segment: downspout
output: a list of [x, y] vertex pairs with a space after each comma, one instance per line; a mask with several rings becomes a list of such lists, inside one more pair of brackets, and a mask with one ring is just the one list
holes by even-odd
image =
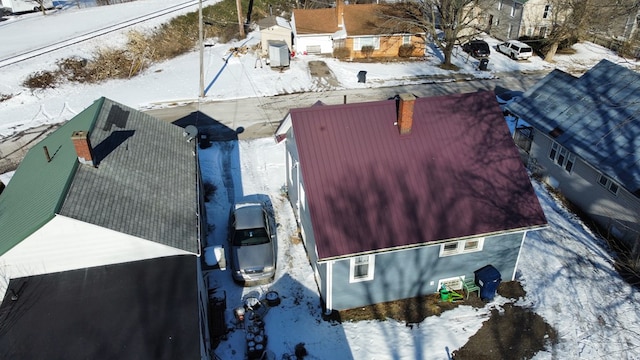
[[299, 221], [301, 218], [300, 203], [301, 196], [301, 192], [300, 190], [302, 186], [301, 184], [300, 171], [299, 162], [296, 160], [294, 164], [296, 170], [297, 190], [296, 188], [297, 193], [296, 200], [296, 210], [298, 217]]
[[333, 273], [332, 275], [333, 269], [333, 261], [328, 261], [326, 264], [326, 276], [325, 286], [326, 290], [325, 299], [325, 314], [329, 316], [332, 312], [333, 305], [332, 296], [332, 292]]
[[520, 259], [521, 256], [524, 243], [524, 241], [528, 232], [529, 231], [524, 231], [522, 237], [522, 238], [515, 265], [513, 271], [512, 278], [511, 276], [511, 281], [515, 280], [515, 277]]

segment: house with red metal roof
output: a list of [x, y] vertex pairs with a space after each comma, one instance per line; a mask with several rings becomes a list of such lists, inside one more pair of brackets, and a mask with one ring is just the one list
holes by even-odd
[[487, 265], [495, 267], [505, 281], [514, 279], [526, 232], [546, 227], [546, 219], [492, 91], [427, 98], [418, 98], [404, 93], [398, 99], [364, 103], [319, 106], [290, 110], [291, 126], [286, 133], [288, 194], [296, 215], [326, 310], [339, 310], [436, 293], [444, 283], [455, 290], [462, 287], [462, 279], [472, 277], [475, 271]]

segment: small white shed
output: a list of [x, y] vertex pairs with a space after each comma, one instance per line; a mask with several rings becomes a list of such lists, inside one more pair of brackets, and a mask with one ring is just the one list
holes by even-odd
[[268, 40], [268, 49], [269, 63], [271, 67], [288, 67], [290, 64], [290, 52], [287, 43], [283, 41], [277, 40]]
[[259, 21], [258, 22], [258, 26], [260, 30], [261, 38], [261, 50], [262, 56], [267, 56], [269, 50], [269, 46], [268, 44], [270, 40], [275, 40], [284, 41], [290, 50], [292, 47], [292, 31], [289, 23], [285, 18], [274, 16], [270, 16]]

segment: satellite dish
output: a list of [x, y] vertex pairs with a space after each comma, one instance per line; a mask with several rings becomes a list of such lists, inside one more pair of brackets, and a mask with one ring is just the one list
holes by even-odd
[[187, 137], [187, 141], [189, 141], [189, 142], [195, 138], [198, 134], [198, 130], [196, 126], [192, 125], [189, 125], [185, 127], [185, 129], [184, 136]]

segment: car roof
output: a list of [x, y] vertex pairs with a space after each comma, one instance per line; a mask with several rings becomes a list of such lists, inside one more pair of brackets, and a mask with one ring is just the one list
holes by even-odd
[[508, 42], [515, 45], [519, 47], [530, 47], [530, 46], [524, 43], [517, 40], [510, 40], [506, 41]]
[[236, 221], [235, 228], [238, 229], [252, 229], [265, 227], [264, 218], [262, 214], [262, 204], [258, 203], [242, 203], [234, 205], [235, 223]]

